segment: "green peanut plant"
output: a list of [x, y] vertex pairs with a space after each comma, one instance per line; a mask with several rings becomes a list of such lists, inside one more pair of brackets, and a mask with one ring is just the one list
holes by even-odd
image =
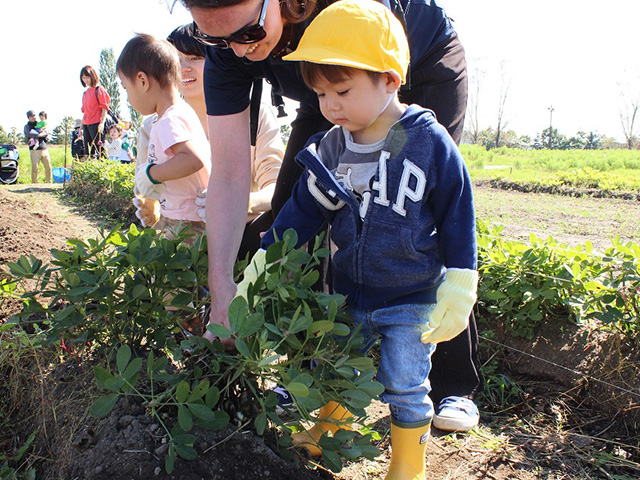
[[[133, 225], [125, 232], [114, 230], [100, 239], [70, 242], [70, 251], [52, 250], [53, 258], [50, 266], [33, 257], [23, 257], [8, 266], [10, 274], [4, 281], [4, 294], [22, 297], [24, 307], [10, 322], [24, 327], [29, 325], [44, 344], [62, 344], [66, 350], [93, 360], [96, 382], [105, 393], [92, 403], [90, 412], [97, 417], [107, 415], [120, 399], [137, 398], [164, 429], [170, 443], [164, 463], [168, 473], [173, 469], [176, 456], [189, 460], [199, 455], [194, 446], [197, 428], [219, 429], [239, 418], [259, 434], [267, 436], [283, 456], [291, 456], [291, 435], [316, 421], [312, 412], [331, 400], [345, 406], [363, 426], [359, 429], [346, 429], [320, 439], [325, 464], [334, 471], [342, 469], [342, 458], [374, 457], [380, 453], [371, 441], [381, 437], [366, 425], [366, 408], [384, 389], [376, 380], [373, 360], [362, 353], [363, 339], [347, 312], [344, 296], [316, 291], [313, 287], [319, 276], [317, 268], [321, 258], [329, 256], [318, 240], [311, 251], [294, 248], [297, 240], [294, 230], [286, 232], [284, 238], [267, 249], [267, 268], [249, 288], [246, 299], [238, 297], [229, 305], [229, 329], [212, 324], [208, 329], [219, 338], [233, 338], [234, 348], [226, 351], [219, 339], [211, 342], [184, 329], [185, 323], [205, 317], [201, 311], [207, 299], [200, 294], [206, 282], [207, 262], [205, 238], [186, 243], [188, 231], [180, 232], [175, 240], [158, 236], [152, 229], [140, 230]], [[278, 414], [274, 386], [286, 387], [293, 399], [293, 406]], [[247, 262], [239, 262], [237, 268], [240, 273]]]

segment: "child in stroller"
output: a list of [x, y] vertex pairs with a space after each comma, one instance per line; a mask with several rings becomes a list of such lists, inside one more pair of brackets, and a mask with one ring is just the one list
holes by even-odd
[[0, 145], [0, 184], [16, 184], [19, 173], [19, 168], [18, 164], [19, 156], [19, 152], [16, 146], [11, 144]]

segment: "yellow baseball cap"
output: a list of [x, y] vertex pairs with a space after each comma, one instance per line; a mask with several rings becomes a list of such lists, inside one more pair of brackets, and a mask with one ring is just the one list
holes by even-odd
[[306, 29], [296, 50], [292, 53], [283, 57], [284, 60], [306, 61], [318, 64], [339, 65], [377, 72], [387, 72], [393, 70], [400, 75], [402, 83], [406, 83], [406, 76], [410, 59], [408, 41], [402, 24], [387, 7], [374, 0], [339, 0], [326, 8], [314, 19]]

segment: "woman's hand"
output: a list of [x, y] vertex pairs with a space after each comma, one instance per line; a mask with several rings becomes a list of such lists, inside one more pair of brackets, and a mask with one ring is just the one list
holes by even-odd
[[[228, 318], [228, 307], [235, 296], [237, 288], [234, 281], [222, 283], [218, 282], [215, 290], [215, 294], [211, 291], [211, 315], [208, 324], [217, 324], [222, 325], [230, 330], [230, 326]], [[233, 337], [228, 339], [220, 339], [226, 349], [230, 349], [234, 348], [235, 344]], [[205, 329], [203, 337], [212, 342], [216, 338], [215, 335]]]
[[97, 129], [98, 133], [102, 133], [104, 129], [104, 123], [100, 122], [98, 125]]

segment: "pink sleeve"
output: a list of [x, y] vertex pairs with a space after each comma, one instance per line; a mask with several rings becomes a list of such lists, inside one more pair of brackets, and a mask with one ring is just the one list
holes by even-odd
[[158, 141], [163, 152], [166, 153], [174, 145], [188, 141], [193, 138], [193, 134], [188, 126], [182, 117], [174, 116], [157, 123], [156, 127], [158, 130]]
[[98, 91], [99, 105], [104, 109], [108, 109], [110, 102], [110, 97], [107, 91], [101, 86], [98, 87]]

